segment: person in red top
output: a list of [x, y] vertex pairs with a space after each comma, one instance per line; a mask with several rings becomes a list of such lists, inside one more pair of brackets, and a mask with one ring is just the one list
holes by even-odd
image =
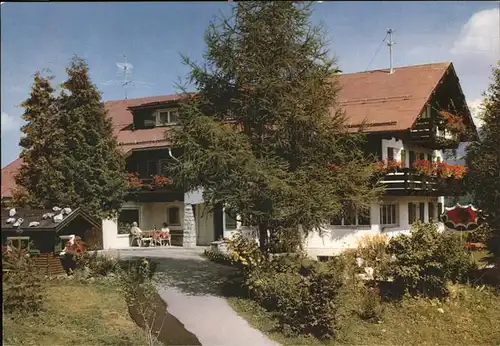
[[162, 233], [162, 241], [166, 241], [169, 246], [171, 245], [171, 238], [170, 231], [168, 227], [168, 223], [166, 222], [165, 221], [162, 225], [161, 231]]

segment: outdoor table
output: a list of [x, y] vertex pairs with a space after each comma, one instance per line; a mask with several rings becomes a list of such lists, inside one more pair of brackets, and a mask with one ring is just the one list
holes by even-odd
[[147, 240], [150, 241], [150, 245], [155, 244], [157, 241], [161, 246], [162, 244], [162, 240], [168, 238], [169, 233], [165, 232], [157, 231], [143, 231], [141, 234], [143, 240]]

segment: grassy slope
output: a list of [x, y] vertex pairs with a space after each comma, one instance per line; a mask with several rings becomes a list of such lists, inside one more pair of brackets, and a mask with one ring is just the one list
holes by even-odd
[[116, 287], [97, 283], [91, 284], [80, 283], [73, 281], [48, 282], [45, 291], [46, 300], [45, 309], [38, 317], [32, 316], [17, 317], [5, 313], [3, 322], [5, 345], [124, 345], [145, 345], [146, 341], [141, 330], [130, 318], [125, 301]]
[[[382, 323], [377, 324], [366, 322], [360, 319], [353, 313], [346, 323], [341, 342], [336, 343], [332, 341], [329, 345], [339, 344], [354, 345], [455, 345], [459, 344], [480, 345], [500, 345], [500, 295], [488, 289], [481, 291], [469, 286], [454, 286], [455, 290], [448, 302], [441, 303], [433, 300], [409, 298], [400, 303], [384, 303], [385, 307], [382, 318]], [[287, 338], [279, 333], [271, 331], [275, 324], [269, 313], [265, 311], [252, 301], [240, 298], [230, 298], [229, 302], [234, 309], [252, 325], [283, 345], [302, 345], [321, 344], [313, 338]], [[439, 307], [443, 309], [444, 313], [438, 312]]]

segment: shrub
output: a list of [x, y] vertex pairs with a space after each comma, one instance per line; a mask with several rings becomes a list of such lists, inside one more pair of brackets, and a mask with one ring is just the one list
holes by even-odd
[[111, 256], [104, 254], [100, 254], [96, 251], [92, 252], [86, 252], [81, 256], [77, 258], [77, 269], [85, 271], [88, 271], [89, 276], [93, 277], [100, 276], [107, 276], [112, 273], [116, 272], [119, 262], [119, 258], [115, 258]]
[[203, 256], [211, 261], [222, 264], [228, 264], [228, 265], [232, 263], [231, 258], [230, 256], [226, 254], [219, 251], [214, 251], [209, 249], [205, 249], [203, 253]]
[[492, 231], [490, 227], [486, 224], [483, 224], [478, 228], [474, 231], [468, 233], [467, 236], [467, 242], [470, 243], [481, 243], [486, 244], [491, 237], [492, 235]]
[[252, 270], [264, 261], [264, 257], [261, 252], [257, 243], [254, 239], [246, 238], [242, 234], [238, 233], [233, 238], [228, 241], [228, 246], [230, 253], [232, 263], [239, 267], [243, 272], [247, 272]]
[[389, 239], [387, 235], [383, 234], [361, 237], [356, 250], [356, 256], [361, 258], [363, 263], [361, 267], [358, 271], [364, 272], [363, 268], [370, 267], [374, 269], [374, 279], [381, 280], [387, 279], [390, 269], [390, 261], [391, 257], [388, 251], [388, 245]]
[[120, 267], [116, 269], [120, 272], [120, 275], [123, 275], [123, 270], [125, 270], [126, 276], [130, 279], [139, 284], [146, 282], [152, 279], [157, 269], [157, 263], [153, 262], [146, 258], [142, 258], [137, 260], [131, 261], [123, 261], [120, 266]]
[[13, 251], [6, 252], [2, 254], [2, 264], [4, 272], [3, 279], [3, 307], [6, 312], [35, 313], [41, 310], [43, 306], [42, 284], [43, 280], [43, 275], [36, 267], [34, 262], [26, 250], [13, 249]]
[[[156, 264], [145, 258], [134, 261], [128, 261], [121, 266], [117, 268], [120, 287], [126, 302], [129, 307], [129, 311], [133, 309], [140, 319], [140, 323], [149, 346], [158, 345], [158, 330], [155, 330], [155, 326], [161, 317], [157, 313], [157, 294], [156, 289], [152, 281], [156, 268]], [[164, 317], [163, 318], [160, 329], [163, 327]]]
[[374, 287], [363, 286], [361, 295], [360, 305], [358, 313], [361, 318], [369, 321], [376, 322], [380, 320], [383, 312], [383, 306], [381, 303], [381, 299], [379, 289]]
[[389, 243], [389, 254], [395, 255], [396, 261], [392, 265], [391, 273], [394, 279], [394, 284], [404, 292], [412, 294], [421, 294], [429, 296], [442, 296], [447, 294], [447, 281], [456, 282], [466, 280], [472, 268], [469, 253], [464, 249], [463, 244], [459, 237], [451, 233], [439, 233], [435, 224], [414, 223], [411, 234], [407, 235], [400, 235], [391, 239]]
[[268, 310], [273, 312], [277, 319], [280, 330], [289, 335], [302, 334], [310, 334], [321, 339], [329, 339], [335, 336], [336, 330], [336, 304], [339, 290], [343, 283], [341, 269], [336, 267], [335, 261], [324, 263], [298, 257], [284, 256], [266, 261], [265, 265], [255, 269], [248, 279], [247, 284], [252, 297]]

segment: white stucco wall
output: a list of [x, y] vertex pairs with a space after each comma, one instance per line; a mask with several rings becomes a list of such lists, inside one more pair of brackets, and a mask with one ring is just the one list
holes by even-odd
[[434, 202], [436, 209], [434, 215], [437, 215], [437, 203], [443, 200], [435, 197], [418, 197], [386, 197], [383, 202], [397, 202], [398, 206], [397, 214], [398, 224], [394, 226], [388, 226], [384, 227], [380, 225], [380, 203], [373, 203], [370, 209], [371, 226], [348, 226], [326, 225], [323, 228], [321, 237], [319, 232], [310, 233], [305, 240], [304, 247], [310, 257], [325, 256], [330, 256], [335, 255], [349, 248], [356, 248], [359, 240], [364, 236], [371, 236], [379, 234], [386, 234], [390, 237], [410, 232], [411, 228], [408, 222], [408, 202], [418, 203], [425, 202], [424, 215], [424, 220], [428, 221], [428, 202]]
[[430, 154], [435, 157], [439, 157], [443, 162], [443, 152], [440, 150], [434, 150], [421, 147], [409, 144], [395, 138], [391, 138], [390, 140], [382, 139], [382, 143], [381, 147], [382, 153], [382, 160], [387, 160], [387, 148], [394, 148], [394, 159], [397, 161], [401, 161], [401, 151], [405, 149], [406, 155], [405, 162], [405, 166], [409, 168], [409, 151], [414, 151], [415, 153], [416, 160], [419, 160], [419, 153]]
[[112, 249], [116, 249], [119, 244], [117, 239], [118, 233], [118, 226], [116, 218], [108, 218], [102, 220], [103, 250]]

